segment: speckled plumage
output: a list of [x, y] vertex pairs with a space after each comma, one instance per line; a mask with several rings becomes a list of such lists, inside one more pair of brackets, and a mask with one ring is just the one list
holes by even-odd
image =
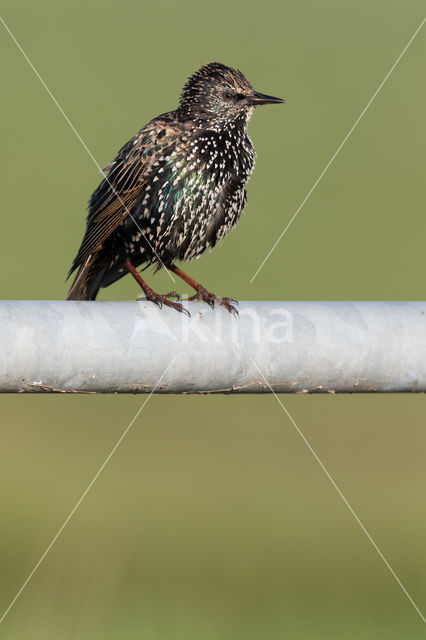
[[[255, 105], [284, 101], [257, 93], [241, 72], [219, 63], [210, 63], [197, 71], [188, 81], [183, 90], [178, 109], [155, 118], [121, 148], [116, 157], [104, 170], [107, 174], [90, 198], [86, 234], [69, 273], [79, 269], [67, 299], [95, 299], [99, 289], [114, 282], [134, 267], [154, 265], [180, 271], [172, 264], [176, 260], [187, 261], [198, 257], [208, 248], [212, 248], [236, 223], [246, 202], [246, 184], [254, 166], [255, 151], [245, 128]], [[194, 285], [209, 293], [189, 277], [187, 282], [196, 289], [198, 296], [213, 306], [215, 301], [229, 308], [229, 301], [212, 296], [208, 300]], [[159, 300], [149, 295], [152, 291], [139, 276], [139, 282], [150, 300], [184, 310], [178, 303], [170, 302], [165, 295]]]

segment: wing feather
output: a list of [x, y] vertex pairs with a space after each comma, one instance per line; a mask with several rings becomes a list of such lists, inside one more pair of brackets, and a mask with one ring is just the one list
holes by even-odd
[[90, 255], [100, 250], [104, 243], [126, 218], [143, 196], [144, 190], [155, 174], [163, 158], [169, 155], [175, 147], [180, 133], [176, 125], [172, 123], [169, 114], [165, 114], [150, 122], [133, 138], [122, 147], [113, 162], [105, 167], [108, 173], [90, 198], [86, 232], [80, 248], [71, 268], [70, 274], [79, 266], [85, 263]]

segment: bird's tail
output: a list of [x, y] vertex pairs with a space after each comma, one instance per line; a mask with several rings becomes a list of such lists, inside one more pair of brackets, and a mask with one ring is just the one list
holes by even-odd
[[98, 254], [91, 254], [84, 264], [80, 266], [73, 283], [68, 293], [66, 300], [95, 300], [102, 283], [104, 275], [110, 264], [104, 262], [100, 262]]

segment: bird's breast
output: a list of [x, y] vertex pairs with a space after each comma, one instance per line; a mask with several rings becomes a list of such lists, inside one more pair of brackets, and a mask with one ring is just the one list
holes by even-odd
[[220, 132], [201, 132], [197, 136], [189, 137], [185, 145], [181, 145], [159, 161], [153, 177], [144, 190], [144, 194], [133, 213], [143, 231], [143, 236], [128, 220], [126, 226], [131, 228], [125, 233], [131, 251], [147, 255], [146, 238], [165, 259], [169, 256], [181, 259], [190, 259], [199, 256], [206, 248], [214, 246], [236, 222], [245, 204], [246, 196], [246, 184], [254, 166], [255, 156], [253, 145], [245, 131], [231, 130]]
[[206, 176], [214, 176], [215, 180], [220, 183], [231, 175], [240, 177], [241, 180], [247, 180], [254, 166], [255, 156], [254, 148], [245, 129], [230, 128], [219, 131], [205, 132], [190, 142], [190, 149], [188, 157], [188, 162], [201, 170], [206, 172]]

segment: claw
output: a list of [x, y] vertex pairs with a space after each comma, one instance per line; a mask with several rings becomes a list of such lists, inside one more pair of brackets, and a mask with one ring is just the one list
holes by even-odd
[[190, 319], [191, 315], [189, 311], [189, 310], [185, 308], [182, 304], [178, 303], [174, 303], [170, 301], [164, 301], [164, 304], [173, 308], [180, 312], [186, 314]]
[[237, 311], [231, 303], [238, 304], [238, 301], [232, 298], [224, 298], [218, 297], [204, 288], [201, 284], [196, 281], [174, 264], [170, 263], [167, 268], [181, 278], [191, 287], [197, 292], [187, 299], [191, 301], [204, 301], [213, 309], [216, 303], [225, 307], [234, 317], [238, 317], [239, 315]]
[[138, 298], [138, 300], [145, 300], [150, 301], [154, 303], [161, 309], [163, 305], [168, 307], [173, 308], [179, 312], [186, 314], [189, 318], [191, 316], [190, 312], [181, 304], [177, 302], [173, 302], [167, 298], [172, 298], [180, 299], [180, 295], [176, 292], [173, 291], [166, 294], [157, 294], [151, 290], [145, 294], [145, 298]]
[[162, 302], [164, 305], [174, 309], [179, 312], [185, 314], [189, 317], [191, 317], [190, 313], [182, 304], [177, 302], [173, 302], [167, 299], [163, 299]]
[[234, 317], [238, 319], [239, 317], [239, 313], [237, 309], [232, 305], [226, 302], [219, 303], [226, 308]]
[[212, 309], [217, 304], [224, 307], [235, 317], [239, 317], [239, 313], [231, 303], [238, 304], [238, 301], [232, 298], [223, 297], [219, 297], [201, 287], [195, 294], [187, 299], [193, 301], [205, 301]]

